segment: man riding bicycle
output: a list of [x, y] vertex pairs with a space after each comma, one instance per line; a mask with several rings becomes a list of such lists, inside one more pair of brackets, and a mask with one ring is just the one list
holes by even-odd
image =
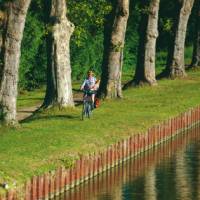
[[91, 95], [91, 97], [93, 105], [94, 107], [95, 97], [96, 91], [98, 90], [99, 82], [94, 76], [94, 73], [92, 71], [88, 71], [87, 76], [87, 77], [84, 81], [81, 87], [81, 90], [83, 90]]

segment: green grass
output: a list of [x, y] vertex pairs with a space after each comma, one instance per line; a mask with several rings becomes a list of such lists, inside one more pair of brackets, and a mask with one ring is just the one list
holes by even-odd
[[17, 103], [17, 107], [19, 108], [30, 107], [41, 104], [41, 102], [42, 102], [44, 98], [45, 88], [43, 87], [40, 89], [39, 89], [32, 91], [20, 91]]
[[[116, 100], [104, 101], [99, 109], [96, 109], [91, 120], [80, 121], [81, 106], [74, 108], [76, 109], [60, 110], [55, 109], [38, 114], [26, 122], [22, 123], [20, 128], [16, 129], [0, 129], [0, 182], [5, 179], [13, 182], [16, 178], [16, 181], [23, 181], [29, 177], [54, 169], [58, 166], [63, 165], [67, 165], [81, 154], [102, 150], [107, 146], [116, 142], [132, 134], [144, 131], [149, 127], [162, 121], [179, 113], [187, 110], [190, 108], [200, 104], [200, 71], [190, 72], [187, 79], [177, 80], [164, 80], [160, 81], [158, 86], [151, 88], [145, 86], [141, 88], [134, 88], [124, 91], [124, 99], [120, 100]], [[19, 105], [23, 98], [19, 97]]]
[[[43, 173], [46, 171], [52, 170], [61, 165], [69, 167], [73, 161], [78, 158], [81, 154], [86, 154], [103, 150], [109, 145], [138, 132], [143, 132], [153, 125], [159, 124], [162, 121], [176, 115], [200, 104], [200, 71], [190, 71], [187, 78], [179, 80], [160, 80], [158, 86], [152, 87], [145, 86], [138, 88], [132, 88], [125, 91], [123, 100], [115, 100], [103, 101], [101, 107], [94, 111], [92, 119], [81, 121], [81, 105], [73, 109], [65, 109], [63, 110], [53, 109], [37, 114], [27, 121], [22, 123], [20, 128], [12, 129], [0, 128], [0, 183], [4, 181], [21, 183], [32, 176]], [[29, 92], [21, 93], [18, 100], [18, 106], [19, 108], [32, 106], [42, 102], [45, 90], [41, 89], [33, 92]], [[80, 84], [75, 82], [74, 86], [77, 90]], [[128, 79], [132, 76], [126, 75]]]

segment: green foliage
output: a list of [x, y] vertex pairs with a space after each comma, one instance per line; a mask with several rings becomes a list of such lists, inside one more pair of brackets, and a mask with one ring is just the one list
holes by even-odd
[[98, 75], [100, 75], [101, 69], [101, 65], [103, 54], [103, 39], [102, 34], [100, 34], [95, 37], [90, 36], [90, 40], [86, 41], [84, 47], [72, 47], [71, 53], [72, 69], [72, 76], [74, 80], [79, 80], [84, 78], [87, 73], [88, 70], [91, 69]]
[[[139, 3], [141, 2], [137, 1], [133, 2], [131, 0], [130, 5], [130, 14], [127, 27], [126, 38], [125, 46], [124, 51], [124, 60], [123, 71], [124, 73], [129, 72], [131, 71], [133, 74], [133, 69], [134, 71], [135, 67], [137, 60], [137, 53], [139, 37], [139, 33], [138, 31], [139, 27], [139, 23], [141, 16], [141, 11]], [[131, 10], [134, 10], [134, 12], [131, 12]]]
[[103, 53], [103, 28], [105, 16], [111, 11], [111, 6], [107, 0], [95, 0], [97, 1], [89, 0], [68, 0], [68, 15], [70, 19], [75, 25], [75, 30], [71, 42], [71, 54], [72, 72], [72, 76], [74, 80], [79, 80], [84, 78], [88, 70], [91, 69], [95, 71], [98, 76], [101, 72], [101, 68]]
[[43, 20], [41, 4], [39, 4], [39, 1], [31, 5], [31, 8], [28, 14], [26, 21], [26, 23], [24, 35], [22, 43], [22, 52], [20, 68], [20, 81], [19, 83], [21, 88], [25, 89], [30, 90], [34, 89], [40, 86], [45, 81], [47, 60], [46, 53], [45, 32], [45, 28]]
[[74, 34], [72, 39], [75, 45], [79, 47], [84, 47], [86, 40], [91, 39], [87, 37], [90, 36], [94, 37], [100, 33], [102, 33], [104, 23], [105, 15], [106, 15], [110, 12], [112, 8], [110, 4], [109, 4], [107, 0], [94, 0], [96, 1], [90, 0], [79, 0], [73, 1], [75, 0], [70, 0], [67, 2], [68, 8], [68, 15], [70, 19], [75, 25], [76, 26]]
[[[73, 80], [80, 80], [84, 78], [86, 73], [89, 69], [93, 69], [100, 76], [103, 56], [104, 32], [104, 26], [105, 18], [112, 9], [112, 1], [108, 0], [68, 0], [67, 5], [68, 11], [67, 15], [71, 22], [75, 24], [75, 30], [71, 39], [71, 56], [72, 76]], [[43, 1], [39, 0], [32, 1], [32, 2], [27, 19], [24, 36], [22, 44], [22, 53], [20, 69], [20, 87], [30, 90], [36, 88], [45, 83], [46, 77], [46, 67], [47, 63], [46, 48], [46, 42], [45, 37], [47, 32], [52, 27], [44, 26], [44, 14]], [[138, 28], [141, 16], [148, 13], [148, 8], [141, 5], [145, 1], [138, 0], [130, 1], [130, 15], [127, 28], [126, 39], [124, 50], [124, 59], [123, 72], [126, 73], [134, 70], [137, 60], [137, 51], [140, 32], [139, 32]], [[173, 0], [163, 0], [161, 2], [159, 16], [159, 37], [157, 43], [157, 47], [158, 51], [166, 50], [173, 36], [173, 30], [177, 16], [178, 2], [174, 2]], [[195, 19], [196, 6], [195, 6], [191, 15], [188, 28], [186, 45], [191, 44], [193, 39]], [[162, 59], [162, 63], [166, 63], [163, 57]]]

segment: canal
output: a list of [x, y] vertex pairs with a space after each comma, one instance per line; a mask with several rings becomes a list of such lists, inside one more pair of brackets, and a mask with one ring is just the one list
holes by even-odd
[[196, 127], [180, 135], [162, 145], [155, 148], [108, 171], [69, 191], [57, 199], [68, 200], [142, 200], [200, 200], [200, 127]]

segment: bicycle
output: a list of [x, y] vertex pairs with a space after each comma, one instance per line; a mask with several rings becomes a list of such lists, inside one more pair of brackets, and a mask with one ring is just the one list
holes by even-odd
[[92, 91], [88, 90], [84, 90], [83, 92], [84, 92], [83, 102], [82, 115], [82, 120], [84, 120], [84, 118], [87, 118], [85, 117], [89, 118], [91, 117], [93, 108], [93, 103], [91, 95], [93, 94]]

